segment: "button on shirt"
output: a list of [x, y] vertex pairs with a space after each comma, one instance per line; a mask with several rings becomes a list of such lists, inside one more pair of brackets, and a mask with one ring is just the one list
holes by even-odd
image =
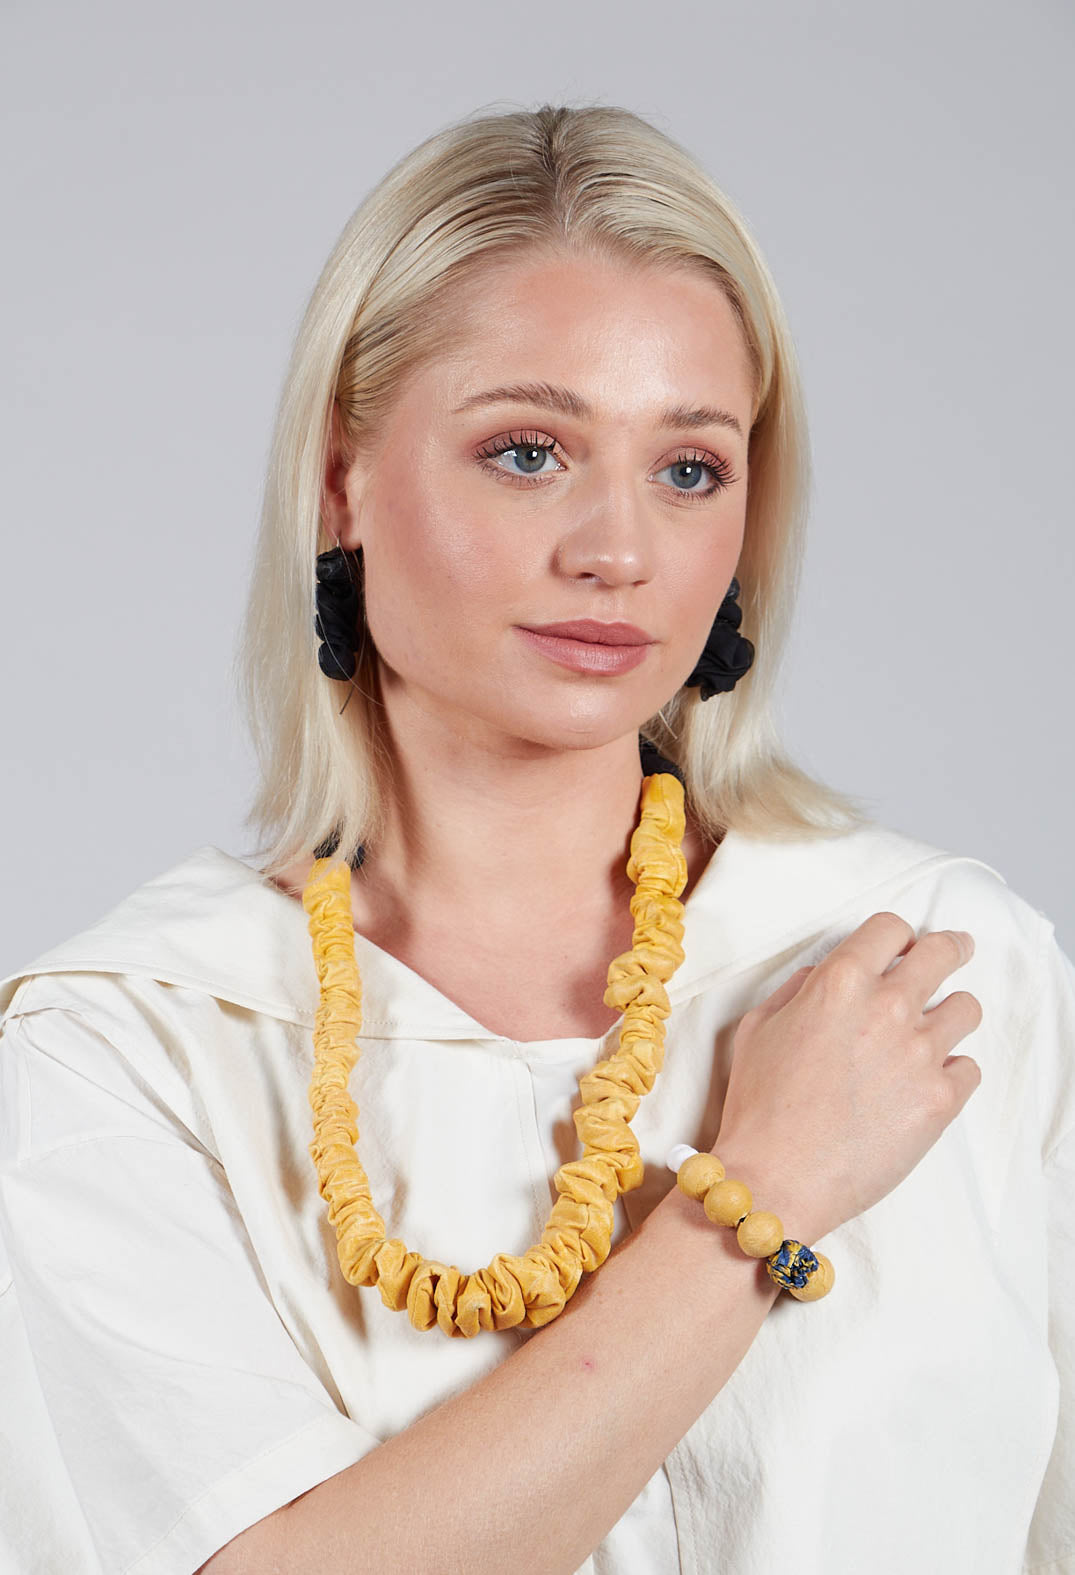
[[[138, 888], [95, 923], [0, 982], [0, 1468], [0, 1570], [102, 1575], [189, 1575], [237, 1533], [343, 1469], [482, 1376], [539, 1331], [518, 1329], [452, 1341], [383, 1306], [378, 1290], [345, 1282], [311, 1158], [308, 1094], [318, 985], [304, 908], [240, 858], [206, 845]], [[665, 1160], [674, 1143], [713, 1146], [738, 1020], [805, 963], [816, 963], [875, 911], [896, 911], [917, 930], [969, 929], [977, 950], [927, 1004], [966, 988], [983, 1004], [983, 1023], [955, 1047], [981, 1065], [982, 1084], [909, 1176], [886, 1197], [818, 1242], [837, 1271], [833, 1292], [815, 1304], [780, 1295], [737, 1369], [582, 1567], [588, 1575], [768, 1575], [790, 1557], [799, 1575], [1075, 1574], [1075, 973], [1048, 920], [981, 862], [872, 825], [845, 835], [776, 843], [728, 832], [686, 902], [683, 963], [670, 982], [664, 1066], [632, 1122], [646, 1168], [643, 1184], [617, 1201], [614, 1241], [635, 1229], [675, 1182]], [[615, 1047], [616, 1037], [519, 1043], [490, 1032], [399, 960], [356, 933], [364, 1015], [350, 1087], [359, 1109], [359, 1154], [389, 1237], [468, 1271], [537, 1242], [555, 1199], [553, 1174], [577, 1149], [578, 1076]]]

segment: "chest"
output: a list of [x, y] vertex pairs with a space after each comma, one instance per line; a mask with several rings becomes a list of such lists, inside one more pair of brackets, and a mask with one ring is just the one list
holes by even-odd
[[[1019, 1569], [1026, 1524], [1055, 1429], [1058, 1381], [1047, 1343], [1046, 1211], [1025, 1205], [1037, 1193], [1040, 1156], [1017, 1125], [1011, 1103], [999, 1096], [995, 1121], [954, 1121], [900, 1188], [821, 1244], [837, 1266], [837, 1291], [811, 1308], [781, 1297], [729, 1381], [667, 1459], [678, 1525], [692, 1528], [677, 1554], [685, 1575], [761, 1570], [790, 1523], [804, 1529], [797, 1566], [808, 1575], [858, 1569], [862, 1546], [874, 1546], [876, 1575], [938, 1569], [994, 1575]], [[261, 1018], [254, 1054], [242, 1013], [232, 1013], [191, 1037], [193, 1070], [269, 1294], [300, 1352], [353, 1419], [383, 1441], [475, 1382], [520, 1343], [520, 1331], [462, 1341], [416, 1331], [371, 1288], [346, 1285], [336, 1265], [334, 1239], [308, 1156], [309, 1112], [304, 1103], [309, 1033]], [[559, 1146], [554, 1100], [534, 1100], [527, 1065], [499, 1046], [400, 1038], [367, 1041], [350, 1082], [359, 1108], [361, 1158], [389, 1236], [467, 1271], [537, 1242], [552, 1203], [549, 1151]], [[666, 1065], [632, 1121], [646, 1166], [644, 1186], [623, 1196], [625, 1214], [637, 1230], [649, 1192], [672, 1184], [663, 1160], [673, 1142], [712, 1140], [720, 1112], [713, 1108], [715, 1054], [722, 1055], [738, 1014], [777, 984], [769, 963], [716, 980], [670, 1018]], [[972, 1179], [993, 1169], [1003, 1140], [1008, 1184], [983, 1193]], [[947, 1226], [942, 1240], [921, 1225], [940, 1209]], [[563, 1069], [562, 1099], [572, 1100], [573, 1067]], [[212, 1091], [229, 1074], [235, 1080], [222, 1104]], [[915, 1512], [892, 1517], [892, 1503], [911, 1504]], [[838, 1513], [818, 1517], [817, 1504], [837, 1503]]]
[[631, 934], [617, 947], [610, 937], [600, 948], [594, 945], [592, 935], [584, 940], [565, 936], [490, 939], [480, 946], [460, 946], [458, 936], [424, 941], [416, 937], [384, 947], [490, 1032], [521, 1042], [603, 1037], [620, 1019], [622, 1013], [604, 1004], [609, 964], [618, 952], [630, 948]]

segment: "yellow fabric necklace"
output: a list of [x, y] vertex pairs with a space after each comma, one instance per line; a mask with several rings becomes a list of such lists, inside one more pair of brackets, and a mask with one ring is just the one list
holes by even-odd
[[384, 1221], [373, 1206], [368, 1178], [357, 1156], [357, 1108], [347, 1089], [361, 1026], [361, 984], [355, 955], [349, 865], [332, 857], [316, 858], [303, 891], [321, 993], [314, 1028], [315, 1063], [309, 1091], [316, 1137], [309, 1147], [336, 1234], [339, 1262], [348, 1283], [378, 1287], [386, 1307], [406, 1311], [417, 1330], [438, 1326], [446, 1335], [470, 1337], [484, 1330], [543, 1326], [560, 1314], [585, 1273], [600, 1267], [610, 1253], [616, 1197], [639, 1186], [645, 1173], [638, 1142], [629, 1124], [664, 1063], [664, 1020], [671, 1010], [664, 984], [682, 963], [683, 905], [678, 899], [686, 883], [684, 794], [678, 776], [661, 771], [643, 777], [640, 820], [632, 835], [627, 873], [636, 888], [629, 905], [635, 921], [632, 949], [611, 961], [604, 1003], [624, 1013], [617, 1051], [578, 1079], [582, 1102], [573, 1119], [584, 1146], [583, 1157], [560, 1166], [553, 1181], [558, 1197], [539, 1241], [520, 1256], [498, 1252], [486, 1268], [469, 1273], [409, 1250], [401, 1240], [386, 1238]]

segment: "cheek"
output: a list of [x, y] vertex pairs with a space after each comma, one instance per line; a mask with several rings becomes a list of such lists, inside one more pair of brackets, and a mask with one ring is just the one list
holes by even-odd
[[452, 617], [456, 623], [462, 610], [480, 619], [484, 609], [503, 608], [514, 596], [514, 587], [524, 579], [524, 556], [501, 520], [484, 520], [476, 510], [446, 502], [429, 505], [423, 512], [415, 530], [417, 570], [429, 594], [433, 594], [442, 617]]
[[467, 650], [508, 621], [532, 579], [535, 565], [530, 565], [529, 582], [526, 555], [485, 500], [450, 495], [413, 484], [394, 487], [377, 507], [375, 540], [371, 545], [367, 575], [367, 612], [374, 641], [386, 659], [406, 662], [407, 652]]
[[728, 536], [716, 542], [701, 565], [696, 557], [677, 566], [669, 590], [670, 601], [677, 609], [673, 638], [679, 641], [686, 656], [702, 652], [713, 624], [735, 575], [742, 544], [742, 534], [732, 531]]
[[741, 539], [733, 535], [715, 538], [703, 552], [690, 554], [670, 568], [668, 582], [677, 607], [682, 609], [684, 621], [698, 622], [713, 618], [729, 588], [740, 556]]

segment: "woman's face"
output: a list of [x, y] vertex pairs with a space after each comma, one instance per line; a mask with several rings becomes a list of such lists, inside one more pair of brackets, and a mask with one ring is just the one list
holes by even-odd
[[[468, 739], [503, 749], [510, 739], [563, 748], [594, 747], [633, 732], [674, 695], [699, 658], [737, 564], [744, 532], [753, 379], [735, 313], [716, 284], [690, 271], [651, 272], [606, 261], [556, 255], [502, 267], [466, 288], [463, 336], [451, 354], [426, 366], [403, 387], [374, 454], [347, 470], [328, 524], [345, 546], [364, 548], [366, 611], [388, 713], [412, 703]], [[629, 671], [580, 670], [553, 659], [552, 648], [522, 629], [572, 619], [631, 623], [650, 641]]]

